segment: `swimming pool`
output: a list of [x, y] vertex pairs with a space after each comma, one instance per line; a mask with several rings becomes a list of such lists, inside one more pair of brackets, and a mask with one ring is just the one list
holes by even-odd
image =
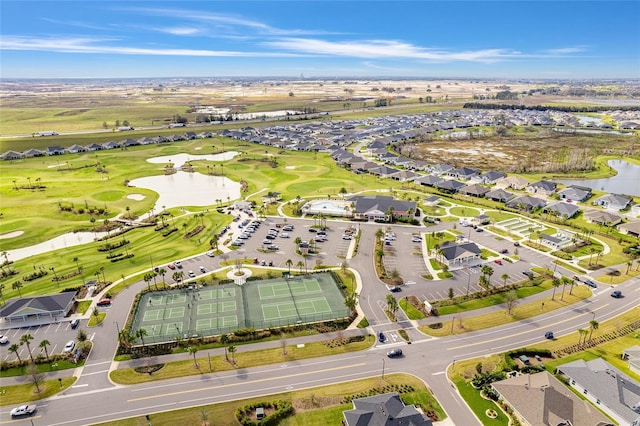
[[303, 207], [303, 212], [310, 214], [320, 214], [320, 213], [333, 216], [339, 216], [350, 217], [352, 216], [351, 205], [353, 203], [342, 200], [313, 200], [306, 203]]

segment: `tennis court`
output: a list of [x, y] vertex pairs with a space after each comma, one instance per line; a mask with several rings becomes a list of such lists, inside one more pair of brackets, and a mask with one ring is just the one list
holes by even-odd
[[189, 288], [157, 291], [143, 294], [134, 308], [134, 316], [131, 332], [135, 335], [137, 329], [143, 329], [147, 332], [144, 337], [145, 343], [158, 343], [193, 337], [213, 336], [232, 332], [241, 328], [249, 328], [262, 329], [303, 323], [327, 321], [348, 316], [349, 312], [343, 303], [344, 298], [330, 272], [296, 277], [285, 277], [269, 280], [250, 281], [241, 286], [226, 284], [214, 286], [193, 286]]

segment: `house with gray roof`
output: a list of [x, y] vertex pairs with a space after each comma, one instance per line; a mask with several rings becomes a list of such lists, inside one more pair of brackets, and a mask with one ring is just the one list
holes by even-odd
[[433, 175], [425, 175], [425, 176], [418, 178], [414, 180], [415, 183], [419, 183], [420, 185], [434, 187], [439, 183], [443, 181], [443, 179], [437, 176]]
[[24, 158], [23, 154], [19, 152], [11, 150], [10, 150], [0, 155], [1, 159], [6, 161], [11, 160], [15, 160]]
[[391, 179], [396, 180], [402, 182], [412, 181], [417, 178], [421, 176], [417, 173], [409, 170], [403, 170], [389, 176]]
[[531, 184], [526, 187], [526, 192], [533, 194], [538, 194], [548, 196], [552, 194], [556, 191], [557, 185], [555, 182], [544, 180], [539, 181]]
[[632, 379], [601, 358], [597, 358], [589, 361], [585, 361], [581, 359], [558, 366], [557, 371], [568, 379], [570, 385], [580, 393], [588, 400], [606, 413], [622, 426], [640, 425], [640, 383]]
[[369, 173], [373, 175], [382, 177], [383, 178], [389, 177], [394, 174], [400, 172], [400, 170], [386, 166], [380, 166], [380, 167], [369, 170]]
[[622, 359], [628, 361], [628, 368], [635, 373], [640, 375], [640, 345], [635, 345], [622, 351]]
[[546, 202], [545, 200], [530, 196], [522, 196], [509, 201], [506, 205], [508, 207], [520, 210], [525, 210], [531, 212], [537, 210], [546, 206]]
[[395, 200], [393, 197], [385, 196], [356, 196], [346, 199], [354, 204], [353, 214], [355, 219], [381, 221], [390, 221], [392, 217], [388, 214], [392, 209], [394, 217], [408, 217], [416, 213], [416, 202]]
[[500, 202], [506, 203], [515, 197], [515, 195], [501, 188], [497, 188], [490, 191], [485, 194], [485, 198], [495, 201]]
[[581, 209], [576, 205], [560, 201], [561, 202], [556, 202], [549, 205], [544, 208], [544, 212], [549, 212], [561, 218], [568, 219], [572, 217], [577, 214]]
[[612, 212], [593, 209], [585, 211], [584, 216], [585, 220], [592, 223], [609, 226], [613, 226], [618, 224], [622, 221], [622, 217]]
[[62, 155], [66, 153], [65, 149], [63, 147], [57, 146], [50, 146], [46, 148], [46, 151], [47, 155], [51, 156], [54, 155]]
[[441, 163], [437, 164], [434, 164], [431, 168], [432, 173], [439, 175], [448, 173], [449, 171], [453, 169], [453, 166], [447, 164]]
[[488, 184], [493, 184], [500, 179], [507, 177], [505, 173], [497, 171], [489, 171], [482, 174], [472, 177], [471, 180], [479, 183]]
[[75, 292], [64, 292], [56, 294], [12, 299], [8, 300], [0, 310], [0, 317], [11, 327], [20, 327], [30, 320], [49, 320], [52, 322], [60, 320], [69, 314], [75, 302]]
[[44, 151], [33, 148], [31, 149], [29, 149], [23, 152], [24, 157], [27, 158], [38, 157], [48, 155]]
[[354, 408], [343, 413], [345, 426], [432, 426], [432, 421], [424, 416], [417, 409], [414, 405], [405, 405], [397, 392], [391, 392], [389, 393], [356, 399], [352, 400]]
[[591, 188], [577, 186], [571, 185], [557, 192], [560, 199], [566, 200], [570, 200], [576, 202], [580, 202], [584, 201], [590, 197], [592, 193]]
[[514, 417], [522, 424], [534, 426], [557, 426], [561, 425], [601, 426], [609, 425], [610, 421], [596, 408], [587, 401], [582, 400], [572, 392], [561, 382], [548, 372], [544, 371], [536, 374], [522, 374], [503, 380], [495, 382], [491, 385], [500, 395], [499, 399], [512, 408]]
[[448, 180], [444, 180], [436, 184], [435, 187], [440, 190], [444, 192], [451, 193], [455, 193], [460, 189], [465, 186], [465, 184], [456, 180], [452, 179]]
[[455, 178], [464, 180], [468, 180], [475, 176], [480, 174], [478, 170], [466, 167], [461, 167], [448, 171], [448, 175]]
[[601, 206], [607, 209], [614, 210], [620, 210], [624, 209], [630, 205], [632, 201], [632, 198], [628, 196], [619, 194], [606, 194], [593, 200], [593, 205]]
[[631, 235], [636, 237], [640, 237], [640, 221], [631, 221], [626, 223], [618, 225], [618, 229], [624, 234]]
[[484, 186], [477, 183], [473, 184], [464, 186], [458, 190], [459, 193], [470, 196], [478, 197], [482, 197], [491, 190]]
[[531, 183], [525, 179], [518, 176], [508, 176], [495, 182], [497, 188], [501, 188], [506, 189], [511, 188], [517, 190], [522, 190], [527, 187]]
[[476, 263], [480, 260], [481, 254], [481, 250], [475, 243], [471, 242], [456, 243], [454, 242], [448, 241], [441, 244], [439, 256], [441, 261], [449, 266], [449, 269], [459, 268], [464, 266], [468, 266]]

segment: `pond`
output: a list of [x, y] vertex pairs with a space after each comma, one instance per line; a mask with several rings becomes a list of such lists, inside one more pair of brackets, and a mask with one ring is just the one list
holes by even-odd
[[617, 175], [608, 178], [596, 179], [554, 179], [555, 182], [567, 185], [574, 185], [583, 186], [611, 193], [631, 195], [640, 197], [640, 166], [632, 164], [623, 160], [609, 160], [608, 165], [618, 171]]

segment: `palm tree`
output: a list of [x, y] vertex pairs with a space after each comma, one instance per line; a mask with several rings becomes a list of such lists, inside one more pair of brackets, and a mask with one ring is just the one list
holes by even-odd
[[297, 267], [299, 268], [299, 272], [302, 273], [302, 270], [304, 266], [304, 262], [300, 261], [299, 260], [296, 264], [296, 268]]
[[158, 272], [161, 277], [162, 275], [163, 283], [165, 280], [166, 269], [162, 268], [160, 268]]
[[235, 358], [234, 354], [236, 353], [237, 349], [238, 348], [234, 345], [229, 345], [228, 350], [228, 351], [231, 355], [231, 363], [234, 364], [235, 364]]
[[229, 341], [229, 336], [226, 334], [222, 334], [220, 337], [220, 343], [222, 343], [225, 351], [225, 360], [229, 361], [227, 350], [227, 344]]
[[555, 296], [556, 290], [561, 284], [560, 280], [558, 278], [554, 277], [552, 280], [553, 291], [552, 298], [551, 300], [553, 301]]
[[144, 348], [145, 346], [144, 337], [148, 334], [145, 328], [140, 328], [136, 330], [135, 336], [140, 339], [143, 346]]
[[188, 353], [192, 355], [193, 356], [194, 364], [195, 368], [199, 368], [198, 362], [197, 362], [196, 358], [196, 354], [198, 351], [198, 347], [194, 346], [189, 346], [187, 349]]
[[8, 349], [9, 352], [14, 352], [20, 364], [22, 361], [19, 355], [19, 353], [20, 345], [13, 343]]
[[285, 263], [285, 264], [288, 268], [288, 271], [290, 275], [291, 269], [292, 264], [293, 266], [293, 261], [291, 259], [287, 259]]
[[177, 283], [181, 280], [182, 276], [183, 275], [181, 271], [177, 271], [172, 274], [172, 276], [173, 280]]
[[580, 345], [582, 342], [583, 335], [585, 337], [587, 336], [585, 335], [589, 332], [585, 329], [581, 329], [581, 328], [577, 330], [579, 334], [579, 340], [578, 344]]
[[12, 285], [12, 289], [16, 290], [17, 289], [19, 293], [19, 297], [22, 298], [20, 288], [24, 287], [22, 286], [24, 285], [20, 282], [22, 281], [15, 281]]
[[561, 301], [563, 301], [565, 289], [567, 284], [571, 281], [568, 277], [562, 276], [561, 278], [562, 286], [563, 284], [561, 296]]
[[148, 287], [148, 290], [150, 290], [150, 283], [152, 280], [153, 279], [152, 274], [148, 273], [146, 273], [145, 275], [144, 273], [143, 280], [147, 283]]
[[50, 340], [49, 342], [46, 338], [39, 343], [39, 347], [43, 349], [44, 349], [47, 361], [49, 360], [48, 350], [47, 348], [50, 344]]
[[353, 293], [353, 294], [346, 296], [344, 300], [344, 305], [351, 311], [353, 311], [357, 305], [358, 294], [357, 293]]
[[598, 322], [594, 319], [592, 320], [590, 320], [589, 324], [590, 326], [590, 330], [589, 339], [590, 341], [594, 330], [597, 330], [599, 327], [599, 322]]
[[506, 286], [508, 278], [509, 278], [509, 275], [507, 273], [503, 273], [501, 276], [501, 277], [503, 280], [503, 286]]
[[34, 339], [35, 338], [31, 335], [29, 334], [25, 334], [21, 336], [20, 341], [20, 345], [25, 344], [26, 344], [31, 361], [34, 362], [30, 346], [30, 341]]

